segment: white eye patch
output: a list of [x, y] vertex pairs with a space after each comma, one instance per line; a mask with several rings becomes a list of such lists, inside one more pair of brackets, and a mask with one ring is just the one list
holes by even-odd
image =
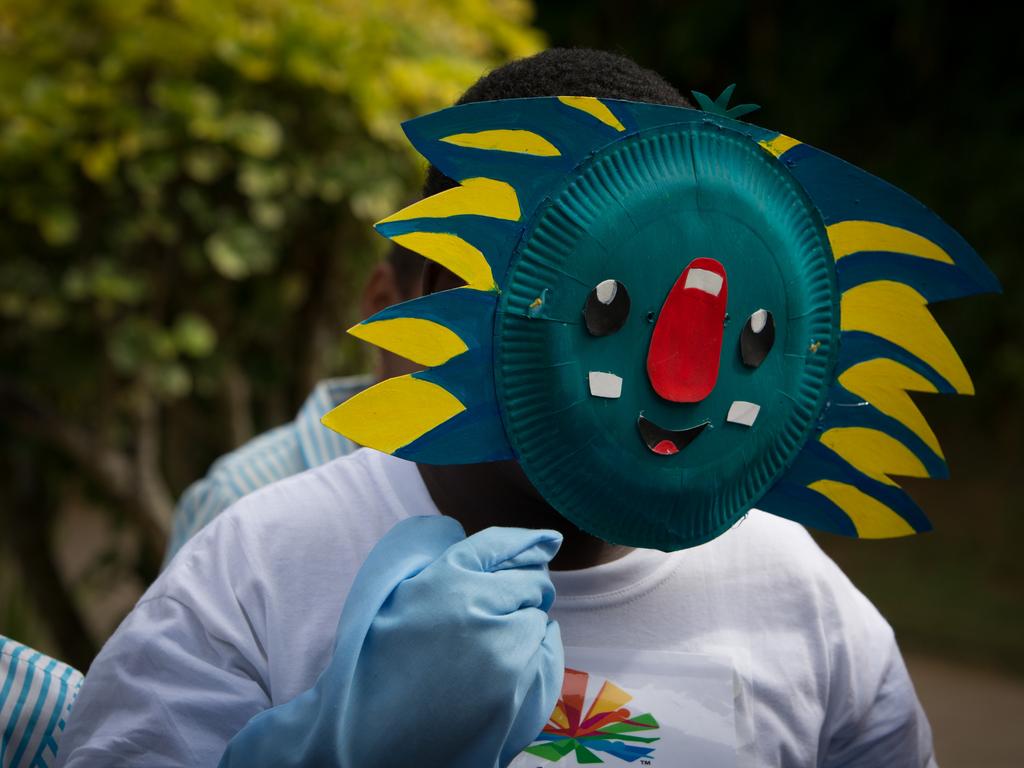
[[750, 317], [751, 330], [756, 334], [761, 333], [767, 323], [768, 313], [765, 309], [757, 309]]
[[760, 411], [760, 406], [754, 403], [743, 401], [734, 401], [729, 409], [726, 421], [750, 427], [753, 425]]
[[614, 374], [606, 372], [589, 371], [589, 388], [592, 396], [613, 399], [621, 397], [622, 382], [622, 378]]
[[617, 293], [617, 284], [615, 280], [611, 279], [607, 279], [596, 285], [595, 290], [596, 297], [601, 304], [608, 305], [613, 301]]
[[711, 271], [698, 268], [691, 268], [687, 274], [684, 286], [685, 289], [694, 288], [703, 291], [713, 296], [718, 296], [721, 290], [723, 283], [723, 279], [721, 275]]

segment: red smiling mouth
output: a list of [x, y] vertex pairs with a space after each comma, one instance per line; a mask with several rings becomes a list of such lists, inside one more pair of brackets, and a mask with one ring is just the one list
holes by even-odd
[[653, 452], [660, 455], [674, 455], [691, 443], [711, 422], [706, 421], [693, 427], [680, 430], [670, 430], [663, 428], [641, 415], [637, 419], [637, 425], [642, 438], [649, 449]]

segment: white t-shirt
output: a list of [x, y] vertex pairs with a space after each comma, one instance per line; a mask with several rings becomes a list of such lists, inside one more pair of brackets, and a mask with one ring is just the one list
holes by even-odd
[[[330, 658], [340, 613], [354, 576], [376, 542], [401, 518], [438, 513], [414, 464], [369, 450], [364, 449], [246, 496], [185, 546], [108, 641], [88, 672], [62, 743], [59, 766], [216, 766], [228, 740], [256, 713], [288, 701], [312, 686]], [[888, 624], [799, 525], [755, 510], [732, 529], [706, 545], [673, 553], [639, 549], [616, 561], [584, 570], [551, 573], [557, 595], [551, 615], [559, 621], [565, 646], [668, 651], [726, 656], [734, 661], [753, 733], [746, 747], [750, 763], [760, 766], [924, 766], [932, 760], [931, 734]]]

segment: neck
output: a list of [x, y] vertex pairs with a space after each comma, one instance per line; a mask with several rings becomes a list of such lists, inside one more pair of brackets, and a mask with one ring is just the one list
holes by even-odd
[[443, 466], [417, 465], [429, 493], [441, 513], [457, 520], [469, 536], [490, 526], [557, 529], [563, 536], [563, 544], [550, 564], [551, 570], [572, 570], [590, 567], [615, 560], [630, 552], [632, 548], [605, 542], [580, 530], [547, 504], [527, 480], [516, 462], [507, 461], [463, 466]]

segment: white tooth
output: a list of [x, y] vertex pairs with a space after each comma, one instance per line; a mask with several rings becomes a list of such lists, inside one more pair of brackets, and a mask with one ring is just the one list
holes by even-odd
[[722, 276], [714, 272], [699, 268], [692, 268], [688, 271], [684, 288], [696, 288], [717, 297], [721, 290], [723, 282]]
[[600, 303], [607, 305], [613, 301], [617, 292], [617, 285], [615, 280], [611, 279], [607, 279], [598, 284], [595, 288], [596, 296]]
[[734, 401], [730, 407], [727, 417], [727, 421], [747, 426], [752, 426], [759, 414], [760, 406], [754, 403], [743, 401]]
[[591, 371], [589, 374], [589, 385], [590, 391], [593, 396], [613, 399], [621, 397], [622, 381], [621, 377], [614, 374], [605, 372]]
[[751, 328], [754, 333], [760, 333], [765, 327], [767, 320], [767, 311], [764, 309], [758, 309], [750, 316]]

